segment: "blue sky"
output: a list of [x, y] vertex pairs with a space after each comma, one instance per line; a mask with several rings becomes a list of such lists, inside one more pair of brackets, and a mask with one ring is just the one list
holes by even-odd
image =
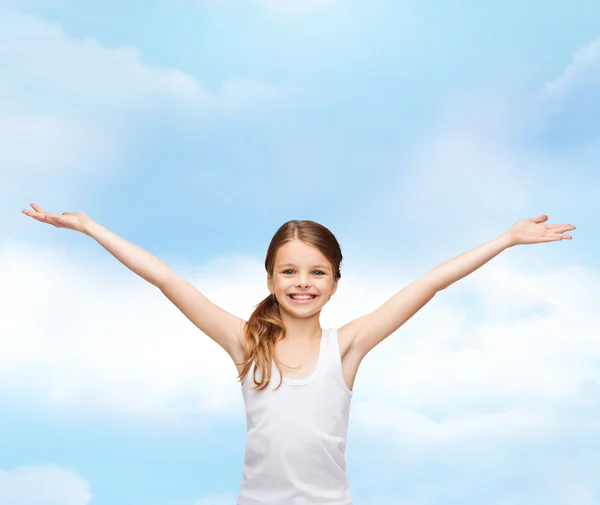
[[347, 451], [348, 474], [355, 505], [595, 505], [600, 502], [600, 428], [599, 262], [593, 220], [600, 209], [600, 97], [600, 4], [591, 1], [474, 3], [461, 1], [209, 0], [74, 2], [70, 0], [0, 0], [0, 207], [3, 217], [0, 239], [0, 346], [0, 502], [16, 505], [234, 505], [241, 477], [245, 437], [243, 401], [231, 359], [175, 309], [158, 290], [125, 268], [89, 237], [37, 223], [20, 213], [32, 201], [54, 213], [83, 211], [111, 230], [157, 255], [218, 305], [245, 319], [267, 292], [263, 261], [272, 233], [288, 219], [314, 219], [330, 228], [342, 244], [344, 259], [340, 288], [322, 312], [322, 327], [339, 326], [378, 307], [401, 288], [440, 263], [497, 236], [518, 220], [547, 213], [550, 222], [576, 224], [573, 241], [511, 248], [468, 277], [445, 290], [364, 359], [355, 383]]

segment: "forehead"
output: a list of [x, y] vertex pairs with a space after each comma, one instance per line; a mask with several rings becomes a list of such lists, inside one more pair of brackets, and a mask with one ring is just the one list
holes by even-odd
[[321, 253], [319, 249], [311, 245], [305, 243], [299, 240], [293, 240], [281, 246], [277, 252], [275, 260], [276, 266], [289, 263], [294, 264], [316, 264], [321, 263], [325, 266], [328, 265], [328, 259]]

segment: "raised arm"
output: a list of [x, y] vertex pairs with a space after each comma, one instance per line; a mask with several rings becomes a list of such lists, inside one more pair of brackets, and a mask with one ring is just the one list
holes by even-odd
[[239, 362], [243, 357], [243, 337], [242, 332], [244, 321], [215, 305], [186, 280], [174, 272], [163, 262], [147, 251], [112, 232], [91, 219], [84, 212], [72, 213], [65, 212], [61, 215], [48, 213], [32, 202], [33, 211], [23, 209], [23, 213], [41, 222], [45, 222], [59, 228], [66, 228], [86, 234], [95, 240], [124, 265], [145, 280], [157, 287], [191, 322], [228, 352], [232, 359]]
[[439, 292], [478, 269], [507, 248], [517, 245], [559, 241], [563, 239], [571, 239], [571, 235], [562, 235], [567, 231], [574, 230], [575, 226], [568, 224], [547, 225], [542, 223], [549, 218], [545, 214], [532, 219], [526, 219], [514, 224], [508, 231], [482, 245], [449, 260], [441, 264], [397, 293], [376, 310], [347, 324], [339, 330], [350, 336], [351, 343], [348, 352], [352, 353], [355, 360], [361, 361], [367, 353], [406, 322], [434, 297]]

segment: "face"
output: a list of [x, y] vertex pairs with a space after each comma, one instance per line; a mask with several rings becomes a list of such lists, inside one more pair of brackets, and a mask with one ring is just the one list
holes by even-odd
[[[318, 312], [335, 292], [337, 288], [337, 282], [334, 278], [332, 266], [324, 255], [315, 247], [298, 240], [293, 240], [280, 247], [275, 258], [273, 276], [268, 276], [268, 283], [269, 289], [278, 300], [280, 307], [292, 313], [305, 317]], [[289, 296], [295, 293], [304, 293], [316, 296], [306, 300], [296, 300]]]

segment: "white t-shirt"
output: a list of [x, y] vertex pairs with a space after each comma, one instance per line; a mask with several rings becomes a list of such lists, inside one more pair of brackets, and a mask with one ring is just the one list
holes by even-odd
[[313, 373], [302, 379], [290, 379], [285, 377], [286, 368], [282, 368], [284, 377], [281, 387], [275, 391], [280, 378], [276, 365], [272, 362], [272, 376], [268, 387], [262, 391], [252, 391], [254, 363], [242, 387], [246, 411], [247, 439], [242, 480], [237, 505], [353, 505], [346, 475], [345, 449], [352, 392], [345, 383], [342, 372], [337, 329], [331, 328], [322, 331], [318, 364]]

